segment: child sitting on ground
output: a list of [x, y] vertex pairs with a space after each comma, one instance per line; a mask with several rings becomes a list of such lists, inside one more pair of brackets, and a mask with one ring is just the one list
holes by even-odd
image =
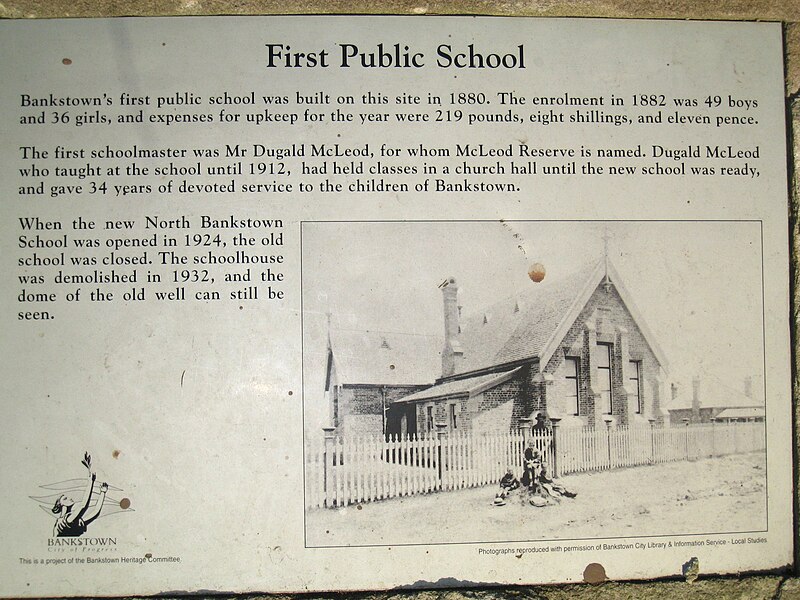
[[505, 498], [514, 490], [518, 489], [520, 486], [518, 479], [514, 476], [511, 468], [508, 468], [505, 475], [501, 479], [499, 484], [500, 488], [495, 497], [494, 504], [499, 506], [505, 504]]

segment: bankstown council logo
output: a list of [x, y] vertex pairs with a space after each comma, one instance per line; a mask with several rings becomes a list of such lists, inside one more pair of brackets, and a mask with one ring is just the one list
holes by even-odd
[[79, 551], [102, 552], [112, 550], [117, 544], [117, 537], [91, 537], [86, 535], [91, 526], [92, 531], [105, 529], [105, 521], [100, 525], [94, 524], [100, 519], [116, 514], [132, 512], [130, 499], [122, 495], [123, 490], [104, 481], [98, 482], [96, 474], [93, 468], [91, 455], [86, 452], [81, 462], [86, 472], [84, 478], [73, 478], [38, 486], [48, 492], [44, 495], [28, 496], [38, 503], [41, 509], [53, 519], [52, 532], [47, 544], [49, 551]]

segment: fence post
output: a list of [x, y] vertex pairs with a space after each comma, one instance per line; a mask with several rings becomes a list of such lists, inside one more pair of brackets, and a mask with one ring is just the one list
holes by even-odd
[[522, 433], [523, 441], [523, 452], [526, 447], [531, 443], [532, 429], [532, 418], [520, 418], [520, 429]]
[[324, 503], [325, 507], [332, 507], [334, 499], [333, 470], [334, 454], [333, 449], [334, 445], [335, 427], [323, 427], [324, 435], [323, 475], [324, 487]]
[[550, 417], [552, 429], [552, 463], [553, 473], [552, 477], [556, 478], [560, 476], [560, 466], [558, 458], [559, 448], [558, 434], [560, 418], [554, 417]]
[[653, 416], [648, 419], [650, 426], [651, 453], [650, 462], [651, 464], [655, 464], [656, 460], [655, 451], [655, 428], [656, 420]]
[[520, 459], [523, 467], [521, 473], [525, 473], [525, 465], [524, 454], [525, 450], [528, 446], [533, 444], [532, 435], [532, 418], [520, 418], [520, 428], [522, 433], [523, 441], [522, 452]]
[[444, 490], [444, 470], [443, 459], [445, 455], [443, 449], [447, 433], [447, 423], [437, 422], [436, 424], [437, 432], [436, 430], [438, 445], [437, 453], [438, 471], [438, 486], [440, 490]]
[[613, 418], [609, 416], [609, 417], [603, 419], [607, 427], [606, 433], [607, 447], [608, 469], [612, 468], [612, 453], [611, 446], [612, 448], [611, 439], [611, 434], [612, 428]]
[[711, 426], [711, 457], [716, 457], [716, 418], [712, 417], [710, 420]]
[[683, 420], [685, 427], [685, 434], [684, 438], [685, 444], [685, 460], [689, 461], [689, 429], [690, 419], [686, 418], [681, 419]]

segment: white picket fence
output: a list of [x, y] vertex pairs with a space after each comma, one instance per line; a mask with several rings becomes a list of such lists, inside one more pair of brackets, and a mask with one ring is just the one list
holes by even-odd
[[557, 465], [559, 474], [606, 470], [616, 468], [703, 458], [763, 450], [765, 446], [765, 432], [763, 423], [745, 422], [725, 424], [702, 424], [661, 428], [643, 426], [603, 428], [560, 428], [557, 435]]
[[509, 469], [517, 476], [521, 477], [524, 448], [529, 445], [540, 449], [551, 473], [559, 475], [756, 451], [765, 449], [764, 423], [722, 424], [682, 426], [669, 428], [641, 427], [526, 429], [504, 433], [474, 434], [461, 432], [424, 436], [391, 437], [387, 440], [377, 436], [341, 439], [332, 435], [306, 443], [305, 494], [307, 507], [338, 507], [396, 497], [496, 484]]

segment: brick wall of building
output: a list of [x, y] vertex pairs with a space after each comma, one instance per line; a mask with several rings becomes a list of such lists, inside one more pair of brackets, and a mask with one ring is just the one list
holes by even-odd
[[[358, 433], [362, 434], [379, 435], [383, 434], [383, 418], [382, 414], [384, 406], [388, 407], [396, 400], [423, 389], [428, 386], [375, 386], [359, 385], [355, 386], [343, 385], [337, 391], [338, 404], [337, 409], [338, 415], [337, 434], [341, 435]], [[354, 419], [355, 416], [368, 417], [358, 420]], [[354, 426], [357, 421], [360, 425]]]
[[[468, 399], [465, 393], [464, 395], [454, 398], [433, 400], [429, 402], [420, 402], [416, 404], [417, 416], [417, 430], [419, 435], [429, 435], [436, 430], [435, 423], [447, 423], [448, 429], [452, 429], [450, 421], [449, 405], [454, 404], [456, 408], [457, 422], [456, 431], [471, 431], [471, 412], [468, 405]], [[429, 406], [433, 408], [434, 427], [431, 429], [428, 424], [427, 410]]]
[[520, 416], [524, 415], [523, 406], [530, 406], [530, 394], [524, 390], [528, 389], [527, 378], [528, 367], [524, 367], [514, 378], [470, 398], [465, 394], [456, 398], [439, 399], [428, 402], [417, 403], [417, 418], [418, 430], [422, 433], [427, 433], [427, 406], [433, 407], [434, 421], [446, 423], [451, 430], [449, 405], [455, 404], [457, 413], [457, 431], [472, 431], [477, 418], [480, 423], [479, 430], [486, 431], [507, 431], [518, 427]]
[[380, 435], [382, 427], [382, 420], [380, 415], [358, 414], [350, 414], [343, 417], [339, 434], [344, 437]]
[[[592, 360], [592, 349], [593, 341], [586, 331], [587, 321], [594, 320], [598, 341], [612, 344], [612, 414], [618, 424], [622, 425], [638, 421], [645, 423], [648, 416], [654, 416], [659, 424], [664, 423], [660, 405], [663, 399], [659, 396], [658, 381], [660, 366], [653, 352], [613, 286], [608, 293], [601, 284], [594, 293], [565, 336], [560, 346], [548, 363], [544, 372], [555, 377], [566, 356], [577, 357], [580, 362], [579, 389], [579, 407], [581, 418], [588, 426], [596, 426], [599, 415], [595, 409], [594, 398], [590, 388], [590, 371], [593, 367]], [[641, 391], [644, 412], [640, 417], [629, 413], [624, 386], [621, 350], [620, 329], [626, 330], [629, 360], [641, 361]], [[535, 373], [532, 371], [530, 384], [534, 390], [534, 412], [541, 409], [548, 393], [556, 394], [556, 385], [535, 381]]]
[[[563, 386], [556, 385], [557, 379], [564, 376], [562, 366], [565, 356], [579, 358], [579, 417], [567, 415], [569, 424], [601, 425], [606, 415], [595, 407], [595, 398], [590, 385], [591, 373], [597, 353], [593, 349], [598, 342], [612, 344], [612, 415], [617, 424], [624, 425], [637, 422], [646, 423], [648, 417], [655, 417], [658, 424], [663, 424], [658, 378], [660, 366], [653, 352], [613, 286], [608, 292], [600, 285], [569, 330], [544, 370], [545, 378], [540, 376], [537, 362], [523, 365], [515, 377], [469, 400], [466, 396], [419, 403], [409, 410], [416, 412], [416, 432], [422, 434], [429, 433], [427, 406], [432, 406], [434, 423], [440, 422], [452, 427], [448, 405], [455, 403], [457, 414], [457, 429], [468, 432], [476, 415], [494, 415], [481, 418], [481, 428], [490, 427], [494, 430], [517, 429], [522, 418], [530, 418], [537, 413], [548, 415], [548, 404], [552, 403], [551, 410], [562, 416], [563, 406], [557, 406]], [[424, 388], [424, 386], [345, 386], [339, 391], [338, 411], [341, 423], [345, 423], [348, 417], [356, 415], [378, 417], [363, 423], [371, 422], [375, 434], [382, 433], [382, 409], [397, 399]], [[641, 415], [635, 414], [635, 408], [629, 407], [626, 385], [630, 388], [630, 360], [641, 361], [640, 392], [644, 409]], [[587, 332], [588, 321], [594, 322], [596, 335]], [[510, 411], [494, 410], [509, 403]], [[393, 424], [388, 429], [399, 432], [399, 425]], [[628, 349], [626, 358], [622, 356], [624, 344]], [[399, 408], [391, 418], [399, 419]], [[621, 343], [623, 334], [627, 344]], [[491, 423], [492, 419], [504, 422]]]
[[507, 402], [516, 400], [521, 396], [522, 381], [517, 376], [515, 378], [505, 382], [486, 391], [481, 394], [482, 398], [477, 404], [477, 411], [480, 412], [492, 409]]
[[478, 433], [490, 433], [499, 432], [504, 433], [508, 432], [513, 420], [513, 409], [516, 403], [513, 399], [500, 404], [494, 402], [486, 403], [493, 408], [488, 408], [483, 412], [471, 415], [471, 431]]

